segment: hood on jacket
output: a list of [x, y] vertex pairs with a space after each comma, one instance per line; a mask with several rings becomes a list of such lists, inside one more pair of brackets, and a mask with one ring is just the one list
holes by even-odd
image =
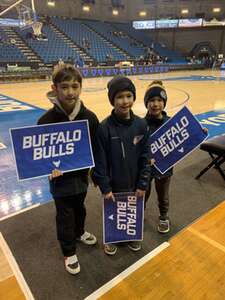
[[46, 94], [48, 99], [49, 99], [51, 103], [57, 106], [64, 114], [68, 115], [69, 118], [70, 120], [74, 120], [74, 119], [78, 114], [80, 112], [81, 106], [81, 101], [82, 100], [78, 99], [73, 110], [69, 116], [63, 108], [60, 102], [57, 98], [55, 91], [51, 90], [53, 91], [50, 91]]

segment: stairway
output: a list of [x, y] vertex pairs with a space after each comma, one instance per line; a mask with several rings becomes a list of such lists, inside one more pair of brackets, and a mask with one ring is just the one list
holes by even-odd
[[125, 51], [116, 45], [114, 44], [108, 39], [96, 30], [89, 25], [85, 23], [82, 23], [82, 25], [86, 27], [87, 29], [88, 27], [88, 30], [93, 32], [97, 35], [98, 35], [100, 39], [104, 41], [104, 42], [108, 44], [109, 48], [113, 48], [119, 52], [121, 54], [125, 55], [127, 58], [127, 60], [131, 60], [133, 58], [128, 54], [129, 53]]
[[26, 58], [27, 58], [28, 62], [36, 64], [40, 67], [43, 67], [44, 65], [44, 64], [38, 55], [26, 44], [25, 40], [23, 40], [21, 36], [17, 34], [17, 32], [11, 27], [2, 27], [2, 29], [8, 37], [10, 39], [14, 39], [16, 47], [23, 53]]
[[75, 50], [78, 54], [85, 62], [89, 64], [90, 62], [92, 63], [94, 62], [94, 58], [90, 55], [88, 54], [79, 47], [79, 45], [75, 44], [65, 33], [60, 30], [57, 26], [50, 22], [49, 24], [48, 22], [48, 26], [50, 26], [51, 30], [52, 30], [58, 35], [60, 39], [64, 41], [64, 43], [68, 45]]

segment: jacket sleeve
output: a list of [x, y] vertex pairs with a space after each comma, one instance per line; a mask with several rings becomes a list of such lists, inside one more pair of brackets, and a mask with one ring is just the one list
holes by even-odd
[[150, 153], [149, 134], [149, 130], [148, 132], [147, 128], [144, 136], [141, 142], [142, 143], [141, 148], [142, 146], [142, 149], [139, 160], [139, 176], [137, 186], [138, 189], [145, 190], [147, 189], [149, 181], [151, 169], [150, 162]]
[[112, 189], [110, 183], [109, 169], [108, 156], [108, 143], [109, 143], [106, 130], [100, 125], [99, 125], [95, 138], [94, 145], [93, 150], [94, 148], [94, 152], [95, 166], [92, 175], [92, 179], [95, 184], [99, 186], [100, 189], [103, 194], [109, 193]]
[[97, 131], [99, 125], [99, 121], [96, 115], [94, 115], [91, 121], [90, 128], [90, 134], [91, 142], [93, 145]]

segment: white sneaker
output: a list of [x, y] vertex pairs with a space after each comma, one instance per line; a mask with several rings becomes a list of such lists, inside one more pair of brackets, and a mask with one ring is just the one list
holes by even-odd
[[132, 242], [128, 242], [128, 247], [133, 251], [139, 251], [141, 248], [141, 242], [139, 241], [130, 241]]
[[96, 244], [97, 240], [97, 238], [92, 234], [86, 231], [85, 231], [83, 235], [79, 238], [76, 240], [83, 242], [83, 243], [88, 245], [92, 245]]
[[75, 255], [69, 257], [65, 257], [65, 267], [68, 272], [73, 275], [74, 275], [80, 272], [80, 267], [77, 256], [76, 257], [76, 253]]
[[170, 222], [168, 218], [167, 219], [163, 220], [165, 219], [159, 219], [158, 228], [158, 232], [163, 233], [168, 233], [170, 230]]

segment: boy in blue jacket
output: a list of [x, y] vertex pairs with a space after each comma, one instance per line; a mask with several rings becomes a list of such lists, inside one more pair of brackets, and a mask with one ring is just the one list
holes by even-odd
[[[167, 103], [167, 93], [165, 88], [161, 80], [154, 80], [148, 87], [145, 93], [144, 99], [144, 103], [147, 109], [147, 113], [144, 119], [147, 121], [149, 129], [149, 134], [151, 135], [165, 123], [170, 119], [165, 110], [164, 110]], [[151, 174], [148, 188], [145, 195], [145, 206], [150, 196], [151, 190], [151, 184], [153, 180], [154, 180], [158, 201], [159, 215], [158, 232], [165, 234], [170, 231], [169, 207], [169, 192], [171, 177], [173, 174], [173, 167], [163, 174], [161, 174], [153, 165], [151, 168]], [[203, 132], [207, 133], [207, 128], [203, 128]]]
[[[109, 116], [101, 122], [97, 131], [95, 145], [95, 166], [93, 174], [93, 180], [99, 187], [104, 198], [112, 201], [114, 198], [113, 193], [124, 192], [136, 192], [137, 196], [143, 197], [147, 188], [149, 179], [150, 167], [148, 162], [149, 158], [149, 147], [147, 143], [148, 135], [146, 121], [135, 115], [131, 109], [136, 98], [136, 90], [132, 81], [126, 77], [120, 76], [113, 78], [108, 84], [108, 95], [110, 103], [114, 108]], [[105, 244], [104, 249], [105, 253], [109, 255], [114, 255], [117, 250], [116, 244]], [[141, 243], [136, 241], [128, 243], [129, 248], [134, 251], [141, 250]]]

